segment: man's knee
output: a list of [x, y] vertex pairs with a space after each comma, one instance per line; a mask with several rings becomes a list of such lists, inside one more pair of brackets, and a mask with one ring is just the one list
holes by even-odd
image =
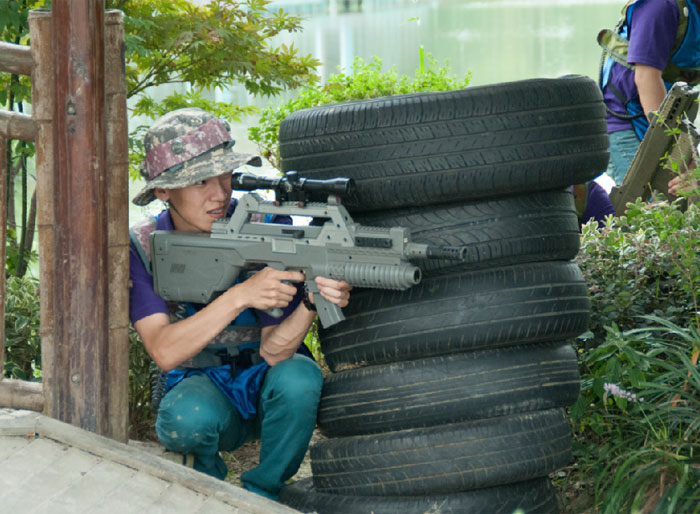
[[262, 393], [263, 397], [284, 397], [291, 405], [310, 404], [316, 405], [320, 397], [323, 381], [320, 369], [313, 360], [301, 355], [295, 355], [290, 359], [283, 361], [268, 369]]
[[218, 440], [218, 436], [225, 421], [226, 413], [210, 395], [219, 392], [212, 390], [206, 395], [197, 388], [190, 387], [183, 381], [165, 395], [160, 406], [156, 423], [156, 432], [159, 438], [166, 448], [176, 451], [188, 452], [197, 447], [214, 443]]

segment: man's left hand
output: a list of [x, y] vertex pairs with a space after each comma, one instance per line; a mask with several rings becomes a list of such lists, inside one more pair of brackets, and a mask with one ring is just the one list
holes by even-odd
[[[348, 305], [349, 301], [350, 293], [353, 287], [344, 281], [338, 281], [323, 277], [316, 277], [315, 281], [321, 295], [327, 300], [342, 308]], [[310, 298], [313, 303], [313, 295], [310, 293]]]

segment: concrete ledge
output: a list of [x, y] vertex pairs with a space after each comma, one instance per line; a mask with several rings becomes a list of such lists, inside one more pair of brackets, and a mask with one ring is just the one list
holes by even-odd
[[[234, 511], [249, 514], [292, 514], [298, 511], [250, 492], [244, 489], [208, 476], [196, 471], [139, 449], [86, 431], [35, 412], [0, 408], [0, 445], [3, 438], [21, 437], [26, 438], [44, 438], [85, 451], [102, 458], [148, 474], [162, 480], [180, 485], [197, 493], [206, 495], [239, 510]], [[13, 473], [11, 469], [1, 469], [0, 473]], [[42, 487], [39, 483], [33, 487]]]

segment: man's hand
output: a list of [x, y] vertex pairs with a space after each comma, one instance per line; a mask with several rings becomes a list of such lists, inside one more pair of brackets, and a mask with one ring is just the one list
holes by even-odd
[[[342, 308], [348, 305], [349, 301], [350, 293], [353, 287], [344, 281], [338, 281], [323, 277], [317, 277], [315, 281], [322, 297]], [[314, 301], [312, 293], [309, 295], [312, 302]]]
[[267, 266], [246, 280], [238, 284], [232, 288], [237, 299], [247, 307], [251, 307], [260, 310], [268, 310], [276, 308], [284, 308], [291, 302], [297, 291], [296, 287], [288, 282], [301, 282], [305, 279], [303, 273], [295, 271], [281, 271]]
[[[316, 316], [316, 312], [310, 312], [304, 305], [300, 305], [292, 314], [279, 325], [274, 325], [263, 328], [260, 350], [261, 355], [269, 365], [273, 365], [291, 357], [296, 351], [306, 335], [312, 322]], [[348, 305], [351, 287], [347, 282], [321, 277], [316, 277], [315, 282], [323, 298], [342, 308]], [[314, 303], [313, 294], [309, 293], [310, 300]], [[298, 273], [302, 280], [304, 274]], [[293, 279], [298, 281], [298, 277]]]
[[689, 173], [685, 173], [674, 177], [668, 184], [668, 194], [676, 196], [681, 192], [686, 191], [691, 191], [697, 189], [698, 185], [697, 178], [693, 175]]

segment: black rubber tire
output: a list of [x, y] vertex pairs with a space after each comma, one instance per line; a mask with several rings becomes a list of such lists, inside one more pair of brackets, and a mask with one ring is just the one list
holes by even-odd
[[468, 203], [447, 204], [407, 209], [379, 211], [354, 216], [354, 220], [364, 225], [385, 227], [400, 226], [410, 229], [413, 242], [441, 246], [462, 246], [467, 248], [466, 259], [462, 262], [434, 259], [413, 260], [424, 272], [424, 276], [439, 274], [445, 271], [476, 269], [488, 266], [500, 266], [547, 260], [571, 260], [577, 255], [580, 244], [578, 221], [572, 195], [569, 191], [560, 190], [534, 193]]
[[559, 343], [547, 345], [529, 345], [455, 354], [368, 367], [331, 374], [325, 378], [318, 413], [318, 423], [322, 432], [329, 437], [358, 435], [432, 426], [450, 423], [570, 406], [577, 400], [580, 387], [577, 356], [571, 344]]
[[605, 109], [600, 89], [595, 81], [582, 75], [552, 79], [535, 79], [473, 87], [447, 92], [424, 92], [321, 106], [294, 112], [282, 121], [279, 132], [281, 166], [284, 171], [295, 170], [309, 178], [351, 177], [356, 181], [356, 192], [343, 202], [353, 212], [454, 202], [561, 188], [593, 179], [606, 169], [609, 155]]
[[488, 348], [562, 340], [577, 336], [587, 329], [590, 316], [590, 303], [585, 282], [577, 263], [554, 261], [449, 274], [426, 278], [419, 284], [405, 291], [370, 289], [353, 291], [351, 303], [343, 309], [346, 320], [326, 329], [319, 328], [319, 337], [326, 362], [332, 371]]
[[371, 496], [349, 496], [319, 493], [314, 488], [312, 479], [308, 478], [293, 483], [282, 488], [279, 499], [283, 503], [302, 512], [322, 514], [487, 514], [513, 514], [517, 508], [528, 514], [558, 514], [558, 505], [555, 489], [548, 478], [541, 478], [507, 485], [436, 496], [409, 496], [393, 497]]
[[424, 428], [369, 435], [321, 440], [311, 447], [310, 452], [314, 486], [318, 492], [356, 496], [406, 496], [447, 494], [512, 483], [545, 476], [571, 462], [571, 430], [563, 408]]

